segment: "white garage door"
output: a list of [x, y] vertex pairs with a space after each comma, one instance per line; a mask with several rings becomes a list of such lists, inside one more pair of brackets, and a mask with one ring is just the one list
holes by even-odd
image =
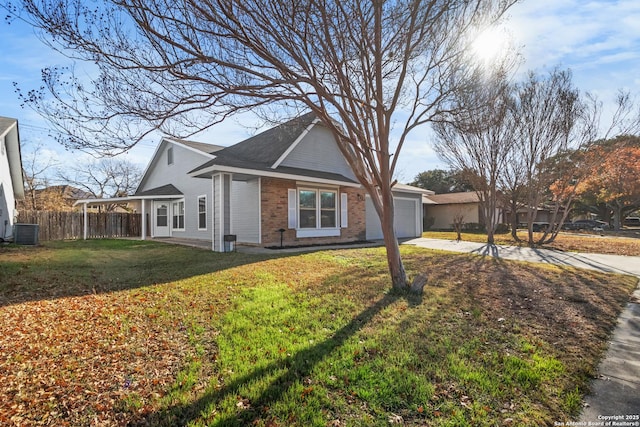
[[[394, 203], [395, 209], [395, 213], [394, 224], [396, 232], [398, 238], [418, 237], [420, 232], [418, 228], [419, 226], [417, 200], [403, 199], [395, 199]], [[380, 222], [372, 203], [371, 199], [368, 195], [366, 198], [366, 238], [370, 240], [375, 240], [383, 238]]]

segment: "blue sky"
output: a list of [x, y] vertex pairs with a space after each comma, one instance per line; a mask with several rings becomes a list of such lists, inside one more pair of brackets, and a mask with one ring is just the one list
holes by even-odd
[[[636, 0], [525, 0], [512, 7], [504, 28], [513, 38], [515, 44], [520, 47], [525, 62], [518, 69], [521, 74], [531, 69], [543, 72], [556, 66], [572, 69], [575, 83], [581, 90], [593, 92], [606, 104], [611, 105], [618, 89], [624, 88], [640, 96], [640, 1]], [[69, 65], [68, 60], [42, 44], [31, 28], [17, 21], [10, 25], [0, 21], [0, 56], [3, 60], [0, 70], [0, 115], [19, 119], [23, 152], [27, 153], [37, 145], [42, 145], [41, 154], [51, 157], [62, 164], [81, 161], [87, 156], [80, 152], [68, 152], [47, 136], [48, 131], [47, 122], [30, 109], [22, 109], [12, 84], [16, 82], [24, 89], [37, 88], [40, 84], [40, 70], [46, 66]], [[410, 182], [418, 172], [445, 166], [434, 154], [429, 141], [429, 132], [415, 133], [405, 146], [399, 160], [399, 181]], [[244, 117], [230, 120], [215, 127], [216, 142], [230, 145], [251, 135], [253, 122], [245, 128], [239, 121], [252, 119]], [[148, 138], [124, 156], [144, 168], [159, 140], [157, 136]], [[208, 143], [209, 135], [203, 134], [191, 138]]]

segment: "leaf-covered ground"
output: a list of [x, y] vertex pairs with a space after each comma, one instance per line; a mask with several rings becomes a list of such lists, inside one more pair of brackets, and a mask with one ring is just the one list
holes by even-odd
[[435, 253], [417, 248], [402, 248], [409, 274], [426, 273], [430, 279], [422, 299], [389, 292], [383, 249], [339, 250], [269, 259], [241, 254], [218, 254], [196, 249], [132, 241], [58, 242], [37, 248], [1, 248], [0, 258], [0, 425], [18, 426], [217, 425], [299, 426], [316, 425], [346, 426], [357, 425], [546, 425], [575, 416], [618, 314], [637, 282], [634, 278], [552, 267], [543, 267], [465, 255]]

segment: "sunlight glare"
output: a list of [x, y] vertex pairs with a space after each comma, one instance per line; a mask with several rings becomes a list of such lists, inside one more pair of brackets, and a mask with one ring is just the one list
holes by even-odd
[[497, 57], [501, 54], [505, 47], [505, 41], [506, 35], [499, 29], [494, 27], [486, 30], [479, 34], [473, 42], [471, 46], [473, 54], [478, 60], [485, 62], [491, 61], [498, 58]]

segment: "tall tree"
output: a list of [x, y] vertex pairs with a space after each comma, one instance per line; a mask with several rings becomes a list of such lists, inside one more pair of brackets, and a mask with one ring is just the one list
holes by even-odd
[[328, 126], [358, 179], [369, 194], [381, 222], [393, 287], [404, 288], [408, 285], [394, 228], [392, 179], [401, 150], [410, 132], [433, 119], [438, 104], [458, 91], [474, 67], [464, 56], [476, 32], [498, 20], [516, 0], [435, 1], [431, 0], [304, 0], [286, 3], [280, 0], [124, 0], [86, 5], [82, 1], [24, 0], [13, 13], [25, 12], [33, 24], [48, 34], [51, 45], [78, 59], [89, 61], [97, 67], [98, 77], [90, 82], [65, 77], [63, 70], [49, 69], [44, 72], [45, 90], [54, 95], [51, 103], [38, 92], [25, 93], [25, 98], [70, 136], [67, 144], [111, 150], [125, 149], [156, 128], [173, 135], [185, 130], [200, 131], [237, 112], [270, 107], [312, 110]]
[[37, 144], [31, 147], [28, 147], [24, 154], [22, 163], [25, 189], [25, 199], [20, 202], [25, 210], [37, 210], [41, 207], [38, 198], [39, 193], [51, 184], [51, 176], [57, 166], [57, 162], [51, 157], [43, 154], [44, 148], [43, 144]]
[[442, 194], [458, 192], [473, 191], [473, 189], [465, 180], [462, 172], [454, 170], [433, 169], [422, 172], [415, 176], [414, 180], [411, 185], [426, 189], [433, 191], [437, 194]]
[[597, 165], [589, 170], [588, 178], [581, 183], [579, 192], [584, 193], [591, 193], [597, 203], [602, 203], [610, 209], [613, 215], [614, 229], [619, 230], [625, 214], [631, 212], [640, 207], [640, 147], [628, 144], [626, 138], [619, 138], [615, 140], [620, 145], [612, 147], [598, 146], [591, 149], [591, 155], [600, 159]]
[[[71, 168], [60, 169], [58, 173], [59, 180], [70, 184], [97, 198], [113, 198], [125, 196], [133, 194], [139, 183], [142, 175], [140, 167], [130, 161], [114, 158], [102, 158], [102, 159]], [[110, 212], [118, 205], [116, 204], [108, 204], [105, 209]]]
[[568, 150], [573, 142], [572, 137], [578, 119], [582, 113], [579, 91], [573, 86], [571, 72], [554, 69], [546, 77], [531, 71], [525, 80], [517, 85], [512, 114], [517, 134], [514, 143], [515, 156], [511, 159], [520, 163], [519, 169], [522, 171], [524, 179], [524, 204], [527, 213], [528, 241], [530, 245], [534, 245], [533, 227], [542, 198], [552, 183], [550, 172], [545, 167], [549, 164], [549, 160]]
[[500, 199], [498, 192], [499, 177], [506, 165], [514, 138], [514, 128], [510, 109], [512, 85], [503, 77], [481, 80], [469, 91], [459, 93], [453, 104], [454, 115], [447, 111], [441, 115], [434, 127], [437, 137], [434, 147], [437, 153], [451, 166], [465, 172], [465, 177], [479, 195], [485, 228], [487, 232], [487, 242], [493, 245], [495, 230], [499, 221]]

